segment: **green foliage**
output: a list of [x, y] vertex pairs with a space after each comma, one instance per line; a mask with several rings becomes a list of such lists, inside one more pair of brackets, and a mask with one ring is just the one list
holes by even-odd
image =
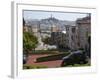
[[28, 51], [36, 48], [38, 44], [38, 40], [36, 36], [35, 37], [32, 33], [26, 32], [24, 32], [23, 35], [23, 46], [24, 50]]
[[60, 52], [56, 51], [44, 50], [36, 50], [31, 53], [36, 54], [60, 54], [58, 53]]
[[70, 53], [67, 52], [65, 53], [58, 54], [54, 55], [51, 55], [43, 57], [37, 58], [37, 60], [35, 61], [40, 62], [49, 61], [60, 60], [64, 57], [68, 55]]
[[43, 68], [47, 68], [47, 66], [39, 65], [26, 64], [24, 64], [23, 67], [23, 69], [36, 69]]
[[91, 66], [91, 64], [89, 63], [85, 63], [87, 64], [80, 64], [68, 65], [62, 67], [82, 67]]
[[51, 38], [47, 36], [48, 37], [43, 38], [42, 41], [44, 44], [49, 44], [50, 46], [50, 42]]

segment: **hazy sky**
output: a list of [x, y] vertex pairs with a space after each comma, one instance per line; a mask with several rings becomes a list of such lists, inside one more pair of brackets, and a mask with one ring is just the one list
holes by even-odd
[[28, 19], [44, 19], [50, 17], [51, 17], [51, 14], [53, 18], [54, 17], [60, 20], [65, 20], [74, 21], [78, 18], [82, 18], [88, 15], [87, 13], [75, 13], [65, 12], [67, 13], [61, 12], [54, 12], [40, 11], [23, 11], [23, 16], [25, 20]]

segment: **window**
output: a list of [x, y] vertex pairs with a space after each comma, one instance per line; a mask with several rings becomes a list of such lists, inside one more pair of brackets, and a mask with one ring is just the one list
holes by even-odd
[[74, 40], [73, 36], [71, 36], [71, 39]]
[[69, 29], [69, 27], [66, 27], [66, 31], [70, 30]]
[[72, 33], [75, 33], [75, 28], [72, 28]]

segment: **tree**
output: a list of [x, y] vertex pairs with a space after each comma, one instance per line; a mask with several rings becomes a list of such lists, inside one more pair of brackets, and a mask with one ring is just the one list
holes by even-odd
[[50, 45], [50, 42], [51, 38], [47, 36], [46, 37], [42, 39], [42, 41], [44, 44], [44, 45], [48, 44], [46, 45]]
[[37, 47], [38, 43], [38, 38], [31, 33], [29, 32], [24, 32], [23, 35], [23, 45], [24, 51], [28, 52], [26, 53], [31, 53], [29, 52], [33, 50], [31, 49], [34, 49], [34, 52], [36, 47]]

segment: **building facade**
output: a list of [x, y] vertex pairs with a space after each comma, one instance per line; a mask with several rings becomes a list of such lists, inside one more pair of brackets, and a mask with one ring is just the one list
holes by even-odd
[[78, 43], [78, 27], [75, 26], [65, 25], [66, 29], [66, 44], [68, 45], [69, 49], [73, 50], [77, 50], [79, 48]]
[[77, 28], [78, 26], [78, 30], [79, 44], [80, 48], [86, 49], [87, 47], [88, 49], [89, 44], [88, 43], [88, 39], [91, 34], [91, 18], [92, 17], [88, 16], [77, 20], [76, 22]]
[[55, 26], [53, 30], [52, 28], [51, 38], [52, 40], [52, 44], [54, 44], [61, 48], [63, 48], [73, 50], [77, 50], [79, 48], [78, 43], [78, 27], [69, 25], [65, 25], [65, 29], [67, 30], [64, 31], [60, 31], [57, 27], [57, 30]]

